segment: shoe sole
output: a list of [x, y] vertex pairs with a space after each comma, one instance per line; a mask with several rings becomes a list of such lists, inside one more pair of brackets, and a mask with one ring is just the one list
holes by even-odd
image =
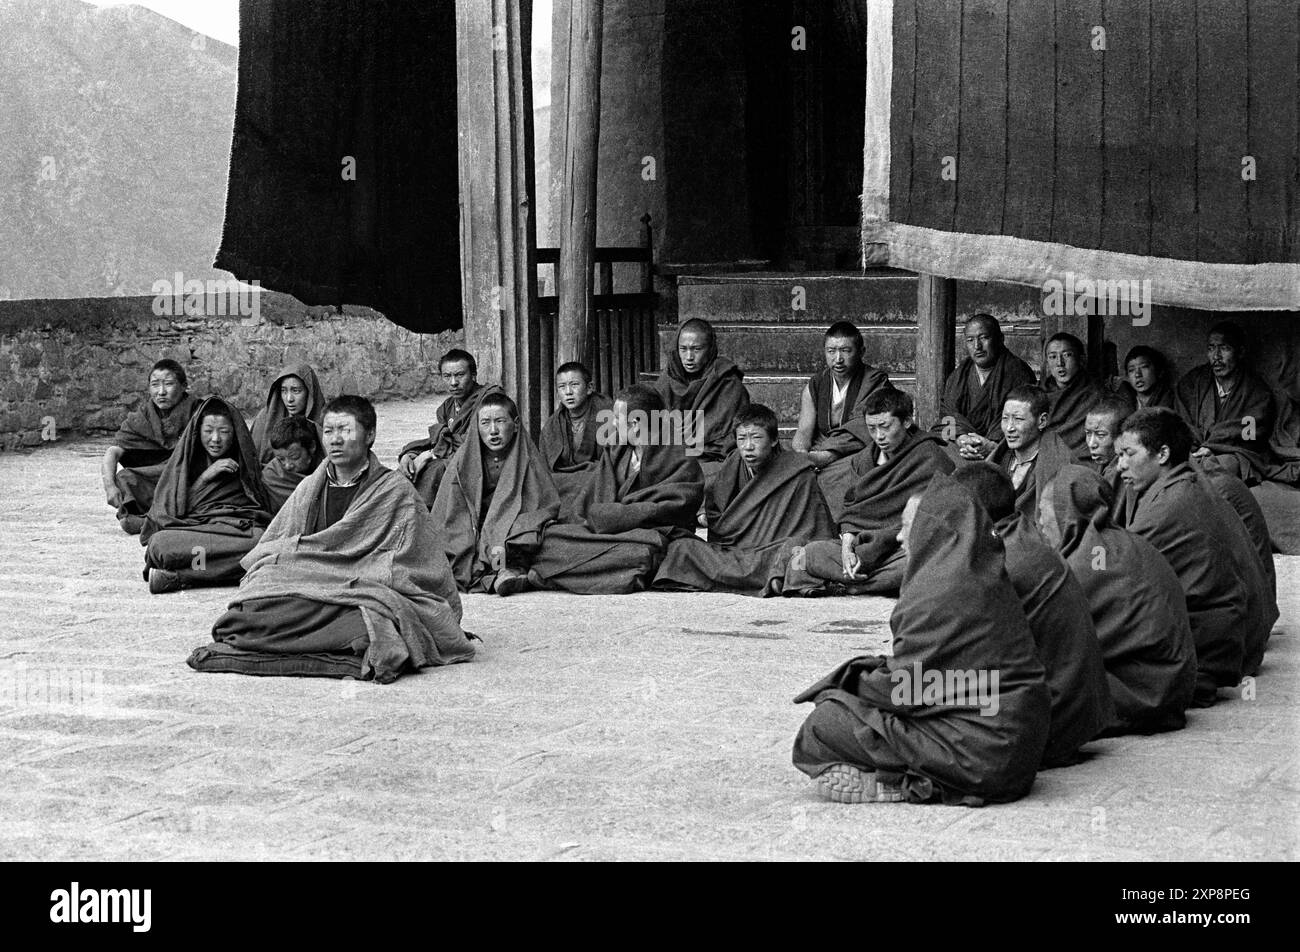
[[901, 802], [905, 799], [902, 790], [898, 787], [879, 782], [875, 773], [862, 770], [847, 764], [835, 764], [816, 778], [819, 792], [823, 797], [834, 802], [850, 804], [896, 802]]

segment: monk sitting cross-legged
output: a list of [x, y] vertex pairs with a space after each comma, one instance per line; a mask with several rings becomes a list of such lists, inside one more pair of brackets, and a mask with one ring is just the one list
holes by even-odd
[[600, 425], [607, 420], [613, 403], [608, 397], [593, 390], [591, 372], [584, 364], [575, 361], [562, 364], [556, 372], [556, 385], [560, 406], [542, 427], [538, 445], [542, 461], [550, 471], [561, 499], [561, 515], [567, 521], [573, 514], [573, 509], [598, 470], [603, 449], [597, 442], [596, 438]]
[[463, 592], [494, 592], [505, 596], [525, 589], [528, 566], [539, 545], [543, 528], [559, 517], [560, 497], [528, 434], [520, 428], [518, 410], [513, 400], [504, 394], [493, 394], [480, 401], [477, 423], [449, 466], [431, 512], [458, 587]]
[[979, 313], [967, 320], [964, 326], [964, 339], [967, 355], [945, 381], [940, 408], [940, 417], [931, 430], [940, 433], [960, 459], [977, 460], [986, 458], [1002, 440], [1001, 413], [1006, 395], [1015, 387], [1035, 384], [1034, 372], [1024, 361], [1007, 349], [1000, 323], [991, 314]]
[[708, 541], [690, 535], [671, 542], [653, 585], [657, 590], [735, 592], [748, 595], [779, 594], [792, 539], [821, 538], [835, 531], [812, 464], [804, 454], [782, 450], [778, 438], [778, 421], [772, 409], [752, 403], [735, 417], [734, 426], [737, 447], [728, 457], [705, 496]]
[[371, 450], [377, 421], [373, 406], [362, 397], [343, 394], [326, 405], [323, 430], [328, 459], [298, 487], [244, 562], [248, 571], [234, 600], [212, 627], [212, 643], [196, 649], [187, 663], [199, 671], [367, 679], [390, 682], [407, 670], [471, 660], [475, 647], [460, 626], [461, 602], [429, 512], [407, 479], [381, 465]]
[[792, 555], [782, 587], [785, 595], [834, 594], [838, 593], [896, 595], [903, 577], [905, 560], [897, 539], [903, 510], [908, 498], [922, 490], [934, 475], [951, 473], [955, 466], [937, 435], [921, 432], [914, 426], [912, 397], [892, 387], [875, 391], [865, 402], [865, 429], [872, 443], [849, 460], [850, 486], [840, 504], [839, 541], [812, 540]]
[[1032, 785], [1047, 739], [1051, 699], [1025, 614], [1004, 569], [1003, 547], [982, 507], [949, 476], [935, 476], [923, 495], [908, 500], [899, 537], [907, 563], [901, 594], [889, 621], [893, 639], [892, 656], [858, 657], [841, 666], [794, 699], [817, 704], [800, 729], [794, 743], [793, 765], [816, 780], [820, 794], [834, 801], [855, 803], [900, 800], [971, 805], [1012, 801], [1025, 795]]
[[140, 538], [146, 547], [144, 575], [151, 593], [159, 594], [189, 587], [236, 584], [244, 572], [239, 561], [253, 548], [271, 518], [271, 505], [251, 438], [240, 412], [219, 397], [209, 396], [200, 403], [159, 479], [157, 489]]
[[320, 465], [324, 458], [319, 428], [304, 416], [290, 416], [279, 420], [270, 430], [269, 443], [274, 457], [262, 467], [262, 478], [271, 500], [273, 512], [278, 512], [300, 482]]

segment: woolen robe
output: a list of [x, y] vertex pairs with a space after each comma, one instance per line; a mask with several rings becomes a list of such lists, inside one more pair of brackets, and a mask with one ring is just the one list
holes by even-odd
[[706, 480], [711, 480], [722, 462], [735, 447], [733, 420], [736, 414], [750, 404], [750, 398], [743, 381], [743, 372], [732, 360], [716, 355], [716, 343], [712, 344], [714, 356], [704, 369], [693, 375], [686, 374], [675, 344], [667, 356], [667, 366], [655, 382], [654, 387], [663, 400], [667, 411], [690, 411], [693, 421], [691, 433], [698, 451], [694, 458], [702, 466]]
[[1048, 544], [1034, 524], [1018, 513], [996, 525], [1004, 544], [1006, 572], [1026, 614], [1051, 695], [1051, 710], [1048, 740], [1043, 756], [1042, 767], [1064, 766], [1076, 762], [1080, 748], [1114, 722], [1115, 714], [1102, 655], [1087, 596], [1064, 559]]
[[247, 573], [229, 607], [213, 626], [213, 644], [196, 649], [189, 663], [198, 670], [363, 678], [388, 683], [408, 670], [471, 660], [476, 649], [461, 627], [461, 599], [429, 513], [406, 477], [383, 467], [372, 452], [365, 477], [340, 520], [326, 527], [325, 504], [328, 464], [322, 464], [290, 498], [244, 563]]
[[[1270, 443], [1276, 418], [1276, 402], [1268, 384], [1256, 374], [1242, 369], [1238, 382], [1226, 397], [1219, 398], [1213, 370], [1206, 364], [1188, 370], [1176, 384], [1177, 410], [1192, 429], [1198, 445], [1208, 448], [1218, 462], [1249, 485], [1259, 483], [1274, 465]], [[1253, 432], [1248, 434], [1247, 418], [1253, 422]]]
[[1002, 441], [1001, 417], [1006, 394], [1014, 388], [1038, 383], [1036, 377], [1027, 363], [1007, 349], [1004, 344], [982, 385], [979, 384], [978, 369], [970, 357], [964, 358], [946, 380], [941, 398], [940, 417], [931, 430], [938, 435], [954, 431], [957, 436], [975, 433], [994, 443]]
[[308, 394], [307, 406], [303, 416], [316, 426], [318, 434], [323, 423], [324, 409], [327, 400], [314, 370], [304, 362], [295, 362], [284, 366], [270, 384], [265, 404], [254, 419], [251, 428], [251, 434], [262, 464], [270, 462], [275, 456], [271, 442], [271, 433], [277, 423], [287, 417], [288, 413], [280, 395], [280, 386], [287, 377], [296, 377], [303, 382]]
[[853, 480], [848, 461], [854, 454], [874, 444], [864, 426], [866, 400], [877, 390], [894, 388], [886, 372], [862, 362], [850, 377], [846, 389], [842, 415], [837, 422], [833, 415], [834, 374], [828, 367], [809, 377], [807, 388], [815, 409], [815, 426], [810, 451], [832, 453], [836, 460], [821, 469], [819, 480], [833, 518], [838, 521], [844, 496]]
[[1087, 411], [1094, 402], [1107, 392], [1103, 383], [1094, 380], [1082, 369], [1064, 388], [1060, 387], [1053, 376], [1044, 372], [1043, 389], [1047, 392], [1050, 402], [1048, 428], [1053, 429], [1069, 449], [1073, 462], [1087, 462], [1090, 458], [1085, 431]]
[[541, 545], [527, 576], [535, 587], [561, 590], [579, 594], [620, 594], [646, 590], [651, 583], [670, 541], [694, 534], [703, 497], [703, 474], [697, 461], [685, 455], [682, 446], [644, 446], [640, 470], [632, 475], [627, 466], [629, 447], [608, 448], [602, 456], [601, 467], [580, 505], [581, 523], [549, 525], [544, 531]]
[[[201, 401], [162, 472], [140, 538], [145, 547], [145, 569], [154, 568], [175, 572], [187, 586], [234, 584], [244, 573], [239, 561], [253, 548], [271, 519], [272, 503], [261, 478], [261, 469], [252, 439], [239, 411], [218, 396], [208, 396]], [[202, 443], [201, 426], [204, 415], [223, 414], [231, 420], [235, 436], [227, 456], [238, 464], [238, 471], [198, 485], [197, 479], [211, 463]]]
[[156, 486], [166, 464], [198, 405], [198, 401], [190, 393], [185, 393], [174, 407], [163, 415], [147, 393], [140, 406], [127, 415], [111, 442], [124, 451], [119, 460], [121, 468], [116, 475], [116, 483], [124, 498], [116, 513], [120, 522], [127, 516], [143, 517], [151, 507]]
[[936, 474], [949, 474], [956, 468], [939, 437], [913, 428], [904, 442], [884, 463], [878, 462], [879, 449], [873, 442], [850, 459], [848, 467], [852, 480], [840, 507], [838, 532], [855, 534], [854, 550], [861, 563], [858, 579], [850, 580], [843, 575], [842, 544], [839, 540], [810, 539], [804, 547], [802, 565], [792, 560], [782, 587], [785, 595], [806, 595], [825, 591], [829, 582], [851, 594], [896, 594], [903, 580], [904, 562], [897, 538], [901, 527], [903, 510], [909, 498], [922, 492]]
[[416, 473], [414, 484], [426, 507], [431, 509], [450, 460], [464, 442], [470, 430], [477, 427], [478, 410], [484, 398], [493, 394], [505, 394], [502, 388], [494, 384], [486, 385], [479, 384], [456, 406], [450, 398], [444, 399], [435, 412], [435, 422], [428, 427], [428, 437], [408, 442], [398, 453], [399, 458], [409, 453], [420, 453], [431, 449], [435, 455]]
[[1196, 681], [1196, 649], [1180, 579], [1159, 551], [1146, 539], [1113, 525], [1110, 514], [1114, 498], [1098, 475], [1082, 466], [1064, 466], [1052, 482], [1053, 509], [1061, 534], [1060, 552], [1087, 596], [1116, 714], [1106, 734], [1144, 734], [1180, 729], [1186, 725], [1185, 710], [1191, 705]]
[[[506, 453], [498, 480], [489, 498], [485, 499], [484, 446], [476, 425], [451, 461], [431, 512], [456, 584], [461, 592], [494, 592], [496, 576], [503, 566], [524, 571], [539, 547], [543, 528], [559, 517], [560, 498], [550, 474], [527, 433], [519, 429]], [[501, 547], [505, 560], [493, 557], [493, 548]]]
[[300, 483], [325, 460], [319, 429], [317, 433], [318, 442], [309, 464], [309, 470], [305, 473], [289, 472], [275, 455], [262, 466], [262, 480], [267, 490], [273, 513], [277, 513]]
[[[1016, 510], [1030, 518], [1035, 518], [1039, 490], [1051, 480], [1062, 466], [1077, 461], [1074, 454], [1053, 428], [1049, 426], [1040, 435], [1037, 455], [1032, 467], [1017, 491]], [[988, 462], [998, 466], [1010, 474], [1015, 454], [1004, 438], [988, 458]]]
[[592, 394], [588, 399], [584, 412], [585, 421], [578, 445], [574, 445], [570, 411], [562, 405], [543, 425], [538, 443], [541, 460], [550, 472], [561, 499], [561, 516], [569, 522], [579, 506], [586, 489], [599, 469], [603, 447], [597, 442], [603, 421], [608, 421], [613, 402], [603, 394]]
[[[940, 801], [971, 806], [1016, 800], [1029, 791], [1047, 743], [1051, 698], [1027, 619], [1005, 570], [1003, 546], [981, 505], [947, 476], [936, 476], [921, 500], [910, 532], [908, 563], [900, 596], [889, 621], [894, 638], [892, 656], [858, 657], [844, 664], [794, 699], [817, 704], [794, 739], [793, 764], [813, 778], [838, 762], [873, 770], [884, 782], [900, 784], [909, 802]], [[996, 707], [981, 705], [959, 673], [996, 675]], [[930, 696], [917, 685], [931, 671], [943, 677], [942, 689]]]
[[653, 584], [654, 589], [674, 591], [722, 591], [757, 596], [778, 594], [793, 540], [825, 537], [835, 530], [818, 484], [814, 466], [806, 455], [782, 449], [778, 444], [765, 466], [751, 476], [738, 451], [730, 453], [704, 497], [709, 540], [688, 535], [670, 542]]
[[1212, 706], [1218, 687], [1233, 687], [1241, 681], [1248, 635], [1259, 625], [1258, 607], [1263, 585], [1255, 553], [1248, 543], [1239, 543], [1236, 527], [1225, 520], [1215, 492], [1204, 484], [1187, 462], [1166, 469], [1140, 496], [1126, 490], [1122, 514], [1123, 527], [1151, 542], [1164, 556], [1178, 576], [1183, 589], [1196, 648], [1198, 670], [1194, 707]]

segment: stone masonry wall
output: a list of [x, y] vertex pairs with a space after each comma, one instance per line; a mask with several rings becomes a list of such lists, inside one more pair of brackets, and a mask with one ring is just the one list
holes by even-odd
[[463, 331], [424, 336], [405, 330], [370, 309], [347, 307], [341, 315], [330, 308], [309, 307], [286, 295], [264, 291], [258, 296], [255, 316], [226, 316], [212, 297], [200, 309], [205, 316], [156, 316], [153, 297], [0, 301], [0, 451], [36, 446], [53, 439], [109, 433], [145, 398], [149, 368], [155, 360], [170, 356], [186, 368], [192, 394], [216, 392], [232, 400], [250, 419], [263, 404], [272, 375], [289, 360], [304, 360], [315, 369], [327, 396], [353, 391], [374, 399], [409, 398], [443, 390], [436, 363], [444, 351], [464, 344]]

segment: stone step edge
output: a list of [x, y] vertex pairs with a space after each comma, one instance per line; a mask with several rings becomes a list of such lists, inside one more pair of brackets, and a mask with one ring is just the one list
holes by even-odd
[[861, 273], [853, 272], [792, 272], [788, 273], [764, 272], [759, 273], [747, 272], [695, 275], [677, 275], [677, 287], [696, 285], [760, 285], [767, 284], [785, 286], [797, 284], [843, 282], [862, 283], [873, 283], [882, 281], [916, 283], [917, 276], [913, 273], [891, 269]]

